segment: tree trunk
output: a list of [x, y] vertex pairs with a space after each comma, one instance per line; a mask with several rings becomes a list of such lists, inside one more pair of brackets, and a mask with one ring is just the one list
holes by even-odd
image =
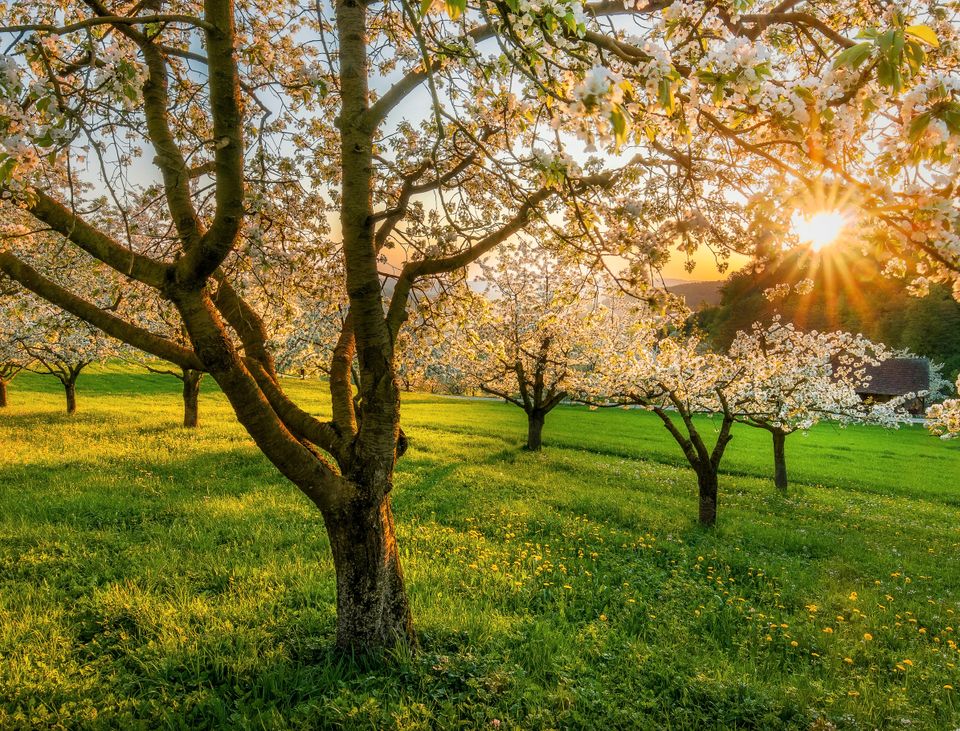
[[526, 449], [533, 451], [540, 451], [542, 447], [542, 432], [545, 421], [545, 414], [538, 411], [528, 412], [528, 435]]
[[698, 470], [699, 503], [699, 521], [701, 525], [708, 527], [713, 526], [716, 522], [718, 499], [718, 474], [708, 466]]
[[782, 491], [786, 491], [788, 483], [785, 455], [785, 439], [786, 435], [783, 431], [777, 430], [772, 431], [773, 441], [775, 469], [775, 485], [778, 490]]
[[185, 369], [183, 372], [183, 391], [184, 413], [183, 426], [186, 428], [195, 428], [199, 425], [198, 404], [198, 400], [203, 373], [195, 370]]
[[4, 408], [8, 406], [7, 393], [7, 382], [4, 378], [0, 378], [0, 408]]
[[76, 383], [75, 379], [63, 381], [64, 390], [65, 388], [66, 408], [67, 414], [73, 415], [77, 410], [76, 395]]
[[336, 572], [337, 584], [337, 646], [348, 653], [364, 654], [390, 648], [398, 644], [414, 644], [412, 617], [405, 590], [389, 494], [378, 500], [355, 500], [326, 520]]

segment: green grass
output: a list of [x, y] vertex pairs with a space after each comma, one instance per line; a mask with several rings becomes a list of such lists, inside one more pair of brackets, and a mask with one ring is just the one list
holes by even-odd
[[[318, 513], [260, 456], [208, 382], [201, 397], [202, 428], [192, 433], [180, 427], [179, 381], [113, 366], [80, 378], [78, 415], [65, 417], [57, 382], [28, 375], [13, 382], [10, 408], [0, 415], [0, 728], [495, 728], [542, 729], [899, 728], [948, 729], [960, 726], [960, 639], [960, 450], [911, 427], [897, 432], [825, 426], [787, 440], [792, 489], [786, 498], [773, 493], [768, 434], [743, 427], [735, 432], [722, 475], [719, 526], [710, 532], [696, 528], [695, 482], [665, 430], [646, 412], [561, 408], [548, 419], [543, 454], [519, 452], [525, 429], [520, 410], [500, 404], [412, 395], [404, 400], [404, 422], [412, 447], [398, 468], [395, 511], [421, 648], [374, 667], [359, 667], [334, 655], [334, 581], [328, 546]], [[294, 382], [289, 390], [321, 414], [327, 407], [320, 384]]]

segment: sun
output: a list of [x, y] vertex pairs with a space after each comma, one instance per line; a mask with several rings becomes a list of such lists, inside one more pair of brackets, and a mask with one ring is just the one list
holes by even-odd
[[808, 244], [813, 251], [818, 252], [833, 243], [841, 234], [850, 221], [841, 211], [831, 210], [808, 214], [804, 214], [799, 211], [794, 214], [791, 221], [793, 231], [802, 242]]

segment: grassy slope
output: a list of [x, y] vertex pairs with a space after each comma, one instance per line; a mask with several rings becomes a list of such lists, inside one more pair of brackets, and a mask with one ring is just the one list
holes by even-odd
[[[413, 447], [398, 469], [396, 508], [410, 590], [423, 645], [421, 652], [367, 672], [330, 655], [334, 624], [332, 568], [320, 517], [257, 453], [211, 388], [201, 398], [202, 429], [192, 434], [179, 428], [178, 381], [110, 369], [80, 380], [80, 415], [66, 419], [53, 381], [25, 375], [11, 389], [12, 408], [0, 415], [0, 728], [45, 726], [120, 727], [489, 728], [496, 718], [502, 728], [808, 728], [821, 717], [841, 728], [955, 728], [960, 722], [960, 674], [955, 639], [960, 623], [959, 509], [960, 451], [911, 428], [899, 432], [825, 427], [787, 441], [791, 475], [798, 482], [787, 499], [772, 494], [767, 434], [742, 428], [731, 445], [721, 488], [720, 527], [708, 533], [695, 527], [694, 481], [664, 429], [647, 413], [562, 408], [548, 420], [544, 454], [522, 454], [523, 414], [501, 404], [409, 396], [403, 414]], [[322, 389], [294, 382], [291, 390], [322, 413]]]

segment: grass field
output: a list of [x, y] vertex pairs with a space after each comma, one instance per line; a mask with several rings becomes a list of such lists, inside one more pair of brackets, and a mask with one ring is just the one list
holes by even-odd
[[[411, 395], [404, 402], [404, 422], [412, 447], [398, 468], [395, 508], [421, 651], [362, 668], [334, 655], [333, 568], [319, 514], [259, 455], [209, 382], [201, 399], [201, 429], [181, 429], [178, 380], [108, 367], [79, 380], [79, 414], [65, 416], [57, 382], [24, 375], [10, 389], [11, 407], [0, 415], [0, 728], [188, 728], [815, 729], [952, 729], [960, 726], [960, 444], [944, 444], [915, 427], [894, 431], [824, 426], [786, 442], [792, 492], [783, 498], [772, 490], [769, 434], [744, 428], [735, 430], [721, 482], [719, 526], [710, 532], [696, 528], [695, 480], [669, 436], [650, 413], [559, 408], [547, 421], [543, 454], [518, 451], [525, 434], [522, 412], [501, 404]], [[294, 383], [289, 390], [320, 414], [327, 409], [320, 384]]]

